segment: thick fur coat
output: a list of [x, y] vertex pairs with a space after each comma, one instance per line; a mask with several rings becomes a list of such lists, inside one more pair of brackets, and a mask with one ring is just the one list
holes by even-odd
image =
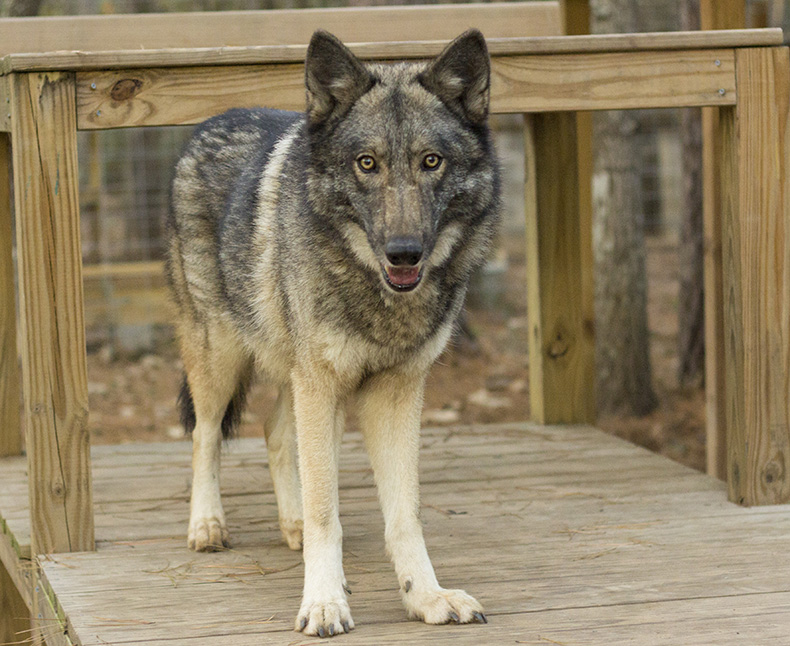
[[230, 544], [218, 486], [220, 441], [238, 420], [250, 380], [258, 374], [280, 386], [280, 397], [265, 430], [283, 537], [292, 549], [303, 547], [306, 570], [303, 600], [295, 629], [323, 637], [353, 629], [342, 567], [342, 532], [338, 518], [337, 461], [346, 403], [353, 396], [375, 474], [386, 524], [386, 540], [409, 615], [433, 623], [484, 621], [481, 606], [465, 592], [440, 588], [425, 549], [420, 522], [417, 473], [420, 415], [425, 374], [446, 344], [462, 306], [470, 274], [483, 261], [495, 229], [499, 202], [498, 168], [487, 123], [490, 72], [485, 40], [473, 29], [452, 42], [439, 57], [428, 63], [363, 64], [331, 34], [316, 32], [306, 57], [307, 113], [235, 109], [200, 125], [176, 167], [168, 226], [167, 272], [176, 308], [176, 327], [186, 374], [181, 397], [182, 420], [193, 433], [193, 482], [188, 542], [193, 550], [219, 549]]

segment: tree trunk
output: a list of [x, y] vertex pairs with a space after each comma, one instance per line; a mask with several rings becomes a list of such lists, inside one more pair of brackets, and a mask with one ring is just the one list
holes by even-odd
[[[702, 164], [701, 110], [688, 108], [681, 112], [681, 131], [683, 155], [683, 208], [680, 233], [679, 260], [680, 289], [679, 293], [678, 370], [678, 379], [681, 386], [699, 386], [704, 380], [704, 311], [703, 234]], [[700, 29], [699, 12], [699, 0], [684, 0], [681, 4], [681, 24], [683, 30], [696, 30]]]
[[7, 7], [7, 15], [11, 17], [21, 17], [34, 16], [38, 15], [42, 1], [43, 0], [10, 0]]
[[[595, 262], [596, 358], [598, 406], [600, 412], [646, 414], [655, 408], [657, 401], [652, 385], [646, 303], [647, 289], [646, 281], [643, 202], [638, 164], [639, 154], [635, 141], [637, 122], [633, 114], [625, 111], [610, 111], [594, 115], [595, 158], [593, 183], [594, 223], [593, 238]], [[636, 31], [635, 3], [630, 0], [592, 0], [591, 5], [591, 25], [593, 34]]]

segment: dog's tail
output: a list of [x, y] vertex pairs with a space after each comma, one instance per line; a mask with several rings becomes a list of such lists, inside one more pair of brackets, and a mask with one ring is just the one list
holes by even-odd
[[[229, 439], [234, 437], [240, 423], [245, 405], [250, 382], [249, 378], [245, 377], [240, 380], [234, 393], [227, 405], [221, 424], [221, 428], [223, 439]], [[187, 435], [191, 435], [196, 425], [196, 417], [193, 399], [186, 376], [184, 374], [177, 402], [179, 411], [180, 421]]]

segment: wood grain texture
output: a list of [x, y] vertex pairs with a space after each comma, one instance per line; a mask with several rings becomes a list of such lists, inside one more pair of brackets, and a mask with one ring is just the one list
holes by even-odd
[[0, 133], [0, 297], [2, 301], [0, 305], [0, 456], [20, 455], [22, 449], [20, 415], [20, 398], [16, 327], [15, 285], [12, 252], [13, 247], [11, 193], [10, 188], [10, 138], [5, 134]]
[[588, 286], [581, 263], [592, 252], [581, 248], [591, 242], [591, 236], [582, 233], [578, 184], [578, 150], [576, 136], [576, 115], [572, 113], [532, 114], [526, 121], [526, 139], [527, 159], [527, 202], [536, 206], [527, 208], [528, 322], [530, 357], [530, 407], [532, 419], [540, 423], [588, 423], [595, 419], [594, 322], [583, 309], [593, 296], [583, 293]]
[[[592, 202], [593, 150], [593, 131], [592, 114], [588, 112], [576, 112], [576, 135], [578, 150], [577, 165], [579, 204], [580, 236], [582, 279], [582, 315], [585, 321], [589, 321], [594, 335], [595, 310], [594, 293], [594, 263], [592, 237], [593, 209]], [[590, 11], [589, 0], [561, 0], [560, 9], [566, 35], [583, 35], [590, 33]]]
[[[2, 58], [0, 72], [58, 70], [79, 71], [109, 69], [122, 69], [277, 63], [290, 63], [304, 61], [307, 45], [260, 45], [262, 46], [207, 48], [177, 48], [157, 50], [67, 51], [9, 54]], [[720, 49], [779, 45], [782, 41], [781, 29], [761, 29], [706, 32], [662, 32], [656, 33], [494, 38], [487, 39], [490, 54], [498, 56], [544, 54], [667, 51], [679, 50]], [[448, 39], [423, 41], [406, 37], [403, 41], [350, 43], [350, 48], [361, 58], [370, 60], [415, 59], [433, 57], [446, 46]]]
[[[726, 407], [724, 377], [724, 334], [722, 269], [721, 196], [720, 176], [721, 143], [718, 133], [719, 111], [712, 108], [702, 108], [703, 132], [703, 196], [705, 351], [706, 438], [707, 472], [723, 480], [727, 478], [726, 419]], [[745, 28], [745, 2], [741, 0], [700, 0], [701, 29], [706, 30], [737, 29]]]
[[493, 57], [492, 110], [500, 112], [520, 112], [598, 110], [733, 104], [736, 100], [734, 77], [734, 58], [732, 50], [701, 50], [680, 52], [649, 51], [626, 53], [596, 53], [572, 55]]
[[556, 36], [561, 34], [557, 2], [500, 2], [474, 4], [359, 7], [321, 9], [203, 12], [86, 16], [68, 16], [0, 19], [0, 54], [65, 51], [71, 50], [94, 51], [210, 47], [231, 47], [306, 44], [316, 29], [326, 29], [348, 43], [368, 42], [374, 37], [381, 42], [412, 40], [450, 40], [473, 25], [489, 37]]
[[786, 48], [773, 48], [737, 52], [739, 102], [736, 109], [724, 111], [721, 117], [722, 153], [723, 260], [726, 415], [728, 451], [728, 482], [730, 499], [745, 505], [775, 504], [790, 501], [790, 221], [790, 187], [788, 183], [790, 140], [788, 133], [790, 102], [790, 57]]
[[[494, 113], [510, 112], [555, 111], [702, 105], [729, 105], [735, 103], [734, 56], [732, 50], [703, 50], [687, 52], [655, 52], [573, 55], [493, 57], [491, 108]], [[78, 125], [79, 129], [99, 129], [140, 126], [193, 124], [233, 107], [265, 106], [283, 109], [302, 110], [304, 106], [303, 64], [211, 67], [180, 69], [145, 69], [78, 73], [77, 85]]]
[[93, 549], [91, 478], [87, 421], [88, 407], [77, 181], [75, 84], [74, 74], [52, 73], [12, 76], [11, 85], [13, 123], [12, 132], [18, 261], [22, 368], [26, 423], [25, 433], [30, 477], [30, 513], [34, 554]]
[[15, 644], [28, 637], [30, 625], [30, 611], [20, 596], [11, 578], [0, 563], [0, 643], [7, 644]]
[[[674, 646], [681, 631], [686, 643], [726, 645], [781, 643], [780, 631], [786, 631], [787, 584], [775, 557], [790, 549], [790, 506], [746, 510], [727, 502], [725, 484], [589, 427], [542, 427], [526, 423], [424, 430], [421, 442], [422, 520], [440, 581], [479, 596], [491, 620], [487, 626], [431, 627], [405, 620], [392, 570], [383, 549], [383, 523], [361, 435], [352, 431], [344, 437], [340, 469], [340, 492], [347, 578], [354, 593], [349, 600], [358, 628], [343, 640], [353, 644], [495, 644], [512, 642], [605, 645], [633, 643]], [[234, 542], [233, 551], [198, 555], [185, 549], [184, 534], [188, 513], [189, 443], [93, 447], [98, 549], [94, 553], [57, 554], [43, 561], [42, 587], [60, 624], [65, 625], [74, 643], [87, 644], [312, 644], [316, 641], [292, 633], [292, 616], [298, 607], [303, 575], [301, 556], [281, 544], [264, 440], [256, 438], [229, 443], [223, 458], [223, 492]], [[0, 467], [0, 505], [10, 483]]]
[[9, 82], [7, 77], [0, 77], [0, 132], [10, 132], [11, 123], [10, 116], [10, 105]]

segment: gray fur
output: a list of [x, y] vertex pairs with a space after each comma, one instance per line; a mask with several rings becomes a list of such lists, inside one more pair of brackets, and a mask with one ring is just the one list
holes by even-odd
[[[472, 61], [457, 54], [440, 64], [361, 64], [332, 36], [322, 33], [311, 45], [306, 70], [310, 116], [266, 109], [229, 111], [200, 125], [177, 166], [169, 221], [168, 276], [179, 315], [201, 325], [208, 319], [228, 317], [252, 355], [270, 335], [257, 308], [259, 284], [252, 278], [261, 260], [254, 231], [261, 207], [257, 189], [274, 145], [291, 128], [298, 129], [280, 175], [279, 203], [273, 217], [273, 258], [265, 273], [276, 287], [277, 313], [287, 325], [287, 344], [296, 344], [304, 326], [328, 326], [351, 340], [367, 340], [382, 352], [370, 361], [369, 371], [407, 360], [460, 312], [469, 276], [485, 257], [498, 218], [499, 174], [481, 100], [487, 107], [488, 73], [473, 75], [486, 53], [483, 37], [471, 37]], [[415, 292], [396, 293], [352, 252], [340, 229], [349, 221], [363, 228], [372, 252], [383, 261], [386, 238], [399, 233], [417, 233], [429, 260], [439, 233], [451, 223], [460, 223], [463, 232], [446, 261], [430, 270]], [[372, 149], [387, 168], [373, 188], [363, 187], [353, 169], [357, 153]], [[441, 150], [445, 172], [438, 179], [420, 168], [416, 158], [425, 150]], [[267, 375], [282, 382], [283, 373]], [[467, 97], [458, 87], [471, 87]], [[390, 205], [387, 194], [396, 194]]]
[[435, 61], [413, 64], [363, 64], [333, 36], [322, 31], [313, 35], [306, 59], [307, 113], [234, 109], [198, 127], [176, 168], [168, 226], [167, 273], [176, 309], [176, 328], [187, 376], [179, 399], [186, 428], [193, 428], [193, 474], [188, 545], [199, 552], [226, 548], [230, 542], [219, 486], [220, 444], [239, 420], [251, 375], [261, 373], [280, 387], [278, 401], [264, 428], [282, 535], [291, 549], [305, 549], [305, 587], [294, 629], [316, 636], [353, 630], [342, 566], [342, 532], [338, 516], [337, 461], [347, 398], [357, 394], [358, 415], [375, 474], [387, 528], [384, 536], [399, 579], [408, 616], [434, 623], [486, 621], [479, 603], [463, 591], [440, 588], [429, 560], [419, 524], [418, 459], [420, 410], [427, 371], [447, 342], [464, 299], [470, 275], [486, 255], [498, 219], [499, 176], [487, 120], [490, 69], [485, 42], [480, 32], [470, 31], [453, 41]]

